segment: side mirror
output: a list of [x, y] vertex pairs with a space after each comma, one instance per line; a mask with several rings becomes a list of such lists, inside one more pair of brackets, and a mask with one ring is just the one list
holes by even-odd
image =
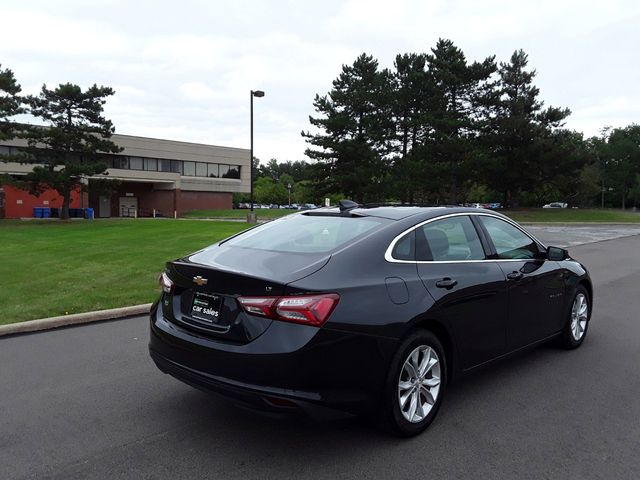
[[547, 248], [547, 256], [549, 260], [556, 261], [561, 261], [565, 260], [569, 258], [569, 254], [567, 250], [557, 247], [551, 246]]

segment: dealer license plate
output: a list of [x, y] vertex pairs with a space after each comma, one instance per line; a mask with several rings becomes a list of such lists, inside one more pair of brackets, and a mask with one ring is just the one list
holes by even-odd
[[214, 324], [219, 322], [221, 313], [222, 297], [218, 295], [209, 294], [200, 292], [195, 292], [193, 298], [190, 317], [205, 322]]

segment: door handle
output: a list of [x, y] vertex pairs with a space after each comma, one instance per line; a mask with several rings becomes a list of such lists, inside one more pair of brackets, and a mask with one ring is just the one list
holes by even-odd
[[518, 280], [522, 278], [523, 276], [522, 272], [514, 271], [506, 275], [509, 280]]
[[457, 281], [452, 279], [448, 277], [446, 277], [441, 280], [437, 281], [436, 284], [435, 284], [437, 288], [444, 288], [448, 290], [449, 290], [456, 286], [458, 283]]

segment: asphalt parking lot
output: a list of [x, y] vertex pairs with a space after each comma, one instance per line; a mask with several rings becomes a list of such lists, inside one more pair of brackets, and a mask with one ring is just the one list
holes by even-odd
[[[189, 387], [157, 371], [147, 354], [147, 319], [142, 317], [0, 339], [0, 479], [46, 478], [65, 479], [144, 478], [222, 478], [226, 479], [339, 478], [567, 478], [640, 479], [640, 294], [640, 236], [624, 236], [606, 242], [599, 231], [596, 242], [570, 248], [571, 254], [589, 267], [595, 284], [595, 309], [587, 339], [579, 350], [568, 352], [546, 345], [476, 374], [451, 386], [439, 417], [424, 435], [406, 440], [389, 437], [355, 418], [321, 423], [302, 418], [273, 419], [240, 409]], [[570, 246], [583, 231], [532, 230], [543, 242]]]
[[624, 225], [620, 224], [602, 225], [543, 225], [528, 225], [527, 228], [532, 234], [548, 245], [552, 245], [562, 247], [569, 247], [630, 236], [640, 235], [640, 225]]

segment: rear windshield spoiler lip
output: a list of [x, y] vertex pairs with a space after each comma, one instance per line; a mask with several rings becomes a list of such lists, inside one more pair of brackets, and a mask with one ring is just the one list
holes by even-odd
[[169, 270], [174, 274], [188, 280], [188, 278], [176, 268], [182, 265], [192, 267], [200, 267], [200, 268], [216, 270], [229, 274], [239, 274], [254, 280], [274, 283], [286, 287], [307, 277], [315, 273], [326, 266], [332, 258], [334, 254], [329, 254], [320, 258], [314, 263], [318, 268], [301, 276], [301, 277], [284, 281], [272, 278], [257, 275], [240, 270], [232, 269], [218, 264], [214, 265], [206, 264], [189, 260], [188, 257], [173, 260], [166, 263], [165, 268]]

